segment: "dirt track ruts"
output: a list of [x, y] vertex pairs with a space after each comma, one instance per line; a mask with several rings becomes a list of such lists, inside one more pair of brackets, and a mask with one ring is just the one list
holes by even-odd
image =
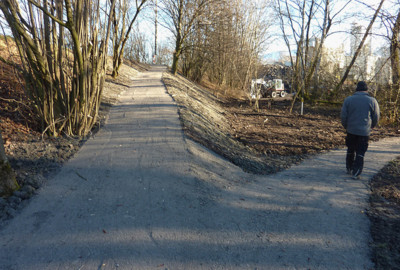
[[343, 167], [344, 150], [338, 150], [319, 155], [287, 170], [270, 176], [248, 174], [220, 157], [184, 137], [179, 120], [176, 106], [161, 82], [162, 67], [153, 67], [151, 71], [143, 73], [131, 82], [135, 85], [121, 96], [119, 103], [112, 108], [106, 125], [82, 147], [78, 154], [65, 165], [57, 176], [43, 188], [27, 207], [0, 232], [0, 269], [369, 269], [373, 267], [369, 257], [369, 222], [364, 211], [367, 206], [368, 180], [387, 162], [400, 154], [400, 139], [392, 138], [371, 144], [367, 154], [363, 181], [350, 180]]

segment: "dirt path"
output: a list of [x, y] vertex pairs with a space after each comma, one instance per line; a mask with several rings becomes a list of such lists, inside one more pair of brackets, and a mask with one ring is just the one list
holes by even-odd
[[[135, 86], [121, 95], [119, 103], [112, 108], [106, 126], [83, 146], [79, 153], [64, 166], [59, 174], [33, 199], [31, 203], [0, 232], [0, 269], [251, 269], [368, 269], [373, 266], [369, 258], [369, 223], [364, 211], [367, 206], [368, 188], [365, 181], [353, 181], [345, 173], [343, 168], [344, 150], [339, 150], [320, 155], [280, 173], [270, 176], [257, 176], [245, 173], [237, 167], [202, 147], [184, 138], [178, 117], [177, 108], [161, 82], [162, 67], [156, 67], [133, 80]], [[393, 157], [400, 154], [400, 139], [391, 139], [371, 144], [368, 152], [364, 179], [368, 179]]]

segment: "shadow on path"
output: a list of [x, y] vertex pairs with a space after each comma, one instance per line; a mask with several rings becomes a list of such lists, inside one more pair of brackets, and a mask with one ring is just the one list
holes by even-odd
[[[81, 150], [20, 214], [0, 233], [0, 269], [293, 269], [368, 269], [373, 267], [369, 257], [369, 224], [364, 212], [368, 193], [367, 180], [355, 181], [348, 178], [343, 167], [344, 150], [333, 151], [316, 157], [275, 175], [263, 176], [248, 174], [206, 149], [183, 137], [176, 106], [161, 82], [162, 67], [135, 77], [135, 86], [121, 96], [119, 103], [111, 109], [107, 124]], [[393, 139], [370, 144], [364, 177], [368, 179], [389, 160], [400, 153], [399, 139]]]

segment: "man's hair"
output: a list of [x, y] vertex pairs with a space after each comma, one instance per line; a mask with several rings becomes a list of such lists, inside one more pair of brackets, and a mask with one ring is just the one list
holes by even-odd
[[356, 92], [357, 91], [368, 91], [368, 87], [366, 83], [363, 81], [359, 81], [357, 84]]

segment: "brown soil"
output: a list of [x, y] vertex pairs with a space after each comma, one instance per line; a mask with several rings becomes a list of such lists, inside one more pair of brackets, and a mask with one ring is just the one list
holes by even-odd
[[[288, 114], [290, 100], [280, 99], [272, 100], [262, 100], [260, 104], [261, 111], [256, 111], [247, 100], [230, 100], [214, 97], [219, 95], [212, 95], [207, 91], [179, 76], [175, 77], [169, 74], [164, 74], [164, 80], [169, 92], [179, 105], [180, 117], [187, 136], [224, 156], [247, 171], [266, 174], [281, 170], [304, 159], [310, 155], [344, 146], [345, 133], [340, 123], [340, 106], [334, 105], [305, 105], [305, 112], [303, 116], [299, 115], [299, 105], [295, 106], [294, 113]], [[371, 255], [377, 269], [400, 269], [400, 157], [384, 168], [371, 180], [371, 191], [370, 208], [368, 212], [371, 221], [372, 251]], [[390, 136], [399, 136], [399, 129], [384, 127], [379, 127], [372, 132], [371, 140], [377, 140]]]
[[[164, 74], [164, 81], [170, 93], [179, 105], [180, 116], [186, 133], [189, 137], [224, 156], [247, 171], [255, 173], [266, 174], [289, 167], [310, 155], [337, 148], [344, 147], [345, 132], [340, 123], [340, 105], [315, 105], [305, 104], [304, 115], [300, 115], [300, 104], [296, 104], [292, 114], [288, 112], [291, 102], [291, 98], [264, 99], [260, 101], [260, 111], [255, 110], [248, 100], [218, 98], [206, 90], [194, 84], [179, 75], [175, 77], [169, 74]], [[379, 127], [373, 131], [371, 138], [372, 142], [388, 136], [397, 136], [396, 130], [384, 127]], [[253, 165], [242, 164], [244, 159]]]
[[[344, 131], [339, 122], [340, 106], [334, 105], [314, 105], [306, 104], [303, 116], [299, 115], [299, 104], [296, 105], [292, 114], [287, 113], [291, 99], [261, 100], [259, 112], [245, 99], [224, 98], [222, 94], [215, 91], [209, 91], [196, 85], [181, 77], [165, 73], [164, 81], [168, 91], [178, 104], [180, 116], [185, 134], [190, 138], [204, 145], [249, 172], [260, 174], [268, 174], [285, 169], [311, 155], [344, 146]], [[0, 221], [11, 218], [29, 201], [29, 197], [55, 173], [57, 172], [64, 162], [71, 158], [85, 141], [84, 139], [66, 137], [50, 138], [40, 133], [40, 123], [29, 108], [29, 102], [18, 79], [13, 79], [9, 75], [0, 77], [0, 126], [3, 136], [6, 152], [17, 175], [17, 179], [23, 188], [10, 198], [0, 198]], [[395, 160], [371, 181], [372, 190], [370, 215], [372, 224], [371, 233], [374, 240], [372, 244], [374, 251], [373, 257], [377, 267], [383, 269], [400, 269], [400, 213], [399, 170], [400, 160]], [[116, 100], [119, 93], [132, 83], [131, 79], [135, 74], [135, 70], [124, 65], [118, 80], [107, 78], [99, 122], [92, 132], [96, 132], [104, 122], [108, 110]], [[380, 127], [374, 131], [371, 139], [376, 140], [388, 136], [399, 136], [394, 129]], [[14, 72], [8, 67], [0, 66], [0, 71]], [[145, 70], [145, 66], [134, 65], [137, 70]]]
[[373, 240], [372, 244], [373, 254], [373, 260], [376, 265], [376, 269], [400, 269], [400, 157], [399, 157], [391, 162], [374, 177], [371, 183], [372, 194], [370, 198], [370, 206], [369, 215], [371, 222], [371, 233]]

